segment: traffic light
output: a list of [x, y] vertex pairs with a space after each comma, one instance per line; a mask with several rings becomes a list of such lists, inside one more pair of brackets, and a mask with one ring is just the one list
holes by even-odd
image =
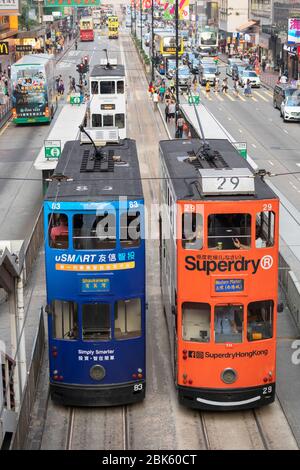
[[85, 73], [84, 70], [84, 64], [82, 63], [78, 64], [77, 63], [76, 69], [79, 74], [81, 74]]

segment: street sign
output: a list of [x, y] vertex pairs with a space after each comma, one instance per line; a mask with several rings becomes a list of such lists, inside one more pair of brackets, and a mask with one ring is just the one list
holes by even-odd
[[198, 95], [194, 96], [189, 96], [188, 101], [190, 105], [194, 105], [192, 104], [199, 105], [200, 103], [200, 96]]
[[70, 95], [70, 104], [73, 105], [80, 105], [82, 100], [82, 99], [79, 93], [74, 94]]
[[237, 149], [241, 156], [245, 159], [247, 159], [247, 143], [243, 142], [236, 142], [234, 143], [233, 144], [236, 149]]
[[57, 159], [60, 157], [61, 153], [61, 141], [59, 140], [45, 140], [44, 142], [45, 154], [45, 158], [48, 159]]

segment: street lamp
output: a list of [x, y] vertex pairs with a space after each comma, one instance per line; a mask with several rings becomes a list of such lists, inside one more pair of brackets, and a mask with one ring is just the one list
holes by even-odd
[[142, 41], [143, 41], [142, 38], [143, 37], [142, 34], [143, 27], [142, 26], [142, 0], [140, 0], [140, 28], [141, 44], [141, 48], [143, 44]]
[[152, 73], [151, 77], [153, 83], [155, 78], [154, 69], [154, 0], [152, 0], [151, 5], [151, 12], [152, 16], [151, 27], [151, 45], [152, 63]]

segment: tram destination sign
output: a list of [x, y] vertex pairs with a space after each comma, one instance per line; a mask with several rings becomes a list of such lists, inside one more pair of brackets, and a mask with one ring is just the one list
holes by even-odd
[[227, 293], [238, 292], [243, 292], [244, 290], [244, 280], [242, 279], [217, 279], [215, 282], [215, 292], [220, 293], [224, 293], [229, 292]]
[[228, 169], [225, 170], [221, 169], [199, 169], [200, 177], [200, 181], [203, 195], [215, 195], [222, 196], [224, 195], [255, 194], [255, 188], [254, 177], [250, 170], [246, 168], [234, 168], [230, 170]]
[[82, 281], [81, 290], [82, 293], [101, 292], [110, 292], [110, 279], [106, 278], [84, 278], [80, 281]]
[[47, 159], [58, 159], [61, 155], [61, 141], [59, 140], [46, 140], [44, 141], [45, 157]]

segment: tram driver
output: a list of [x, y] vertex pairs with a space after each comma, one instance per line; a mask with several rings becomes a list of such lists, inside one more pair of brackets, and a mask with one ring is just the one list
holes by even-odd
[[50, 233], [50, 237], [52, 241], [52, 246], [54, 247], [58, 247], [60, 248], [62, 243], [66, 244], [67, 242], [68, 244], [68, 218], [66, 214], [60, 214], [59, 217], [59, 225], [53, 226], [51, 229]]

